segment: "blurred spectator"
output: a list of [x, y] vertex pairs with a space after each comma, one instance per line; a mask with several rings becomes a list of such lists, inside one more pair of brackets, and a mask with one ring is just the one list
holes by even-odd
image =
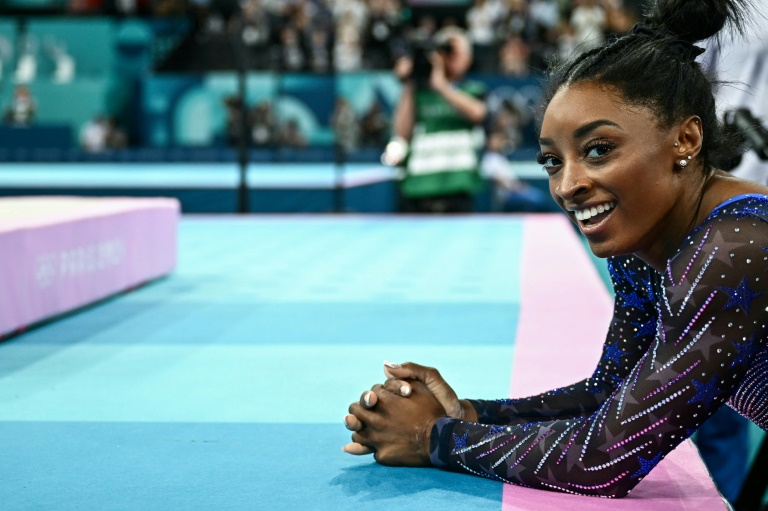
[[252, 143], [257, 146], [270, 146], [276, 143], [276, 123], [273, 112], [272, 105], [266, 101], [257, 105], [250, 111], [249, 118], [249, 125]]
[[117, 120], [113, 117], [106, 117], [101, 115], [97, 115], [88, 122], [83, 128], [81, 132], [80, 143], [84, 151], [95, 153], [111, 150], [115, 150], [124, 149], [127, 145], [127, 138], [125, 133], [118, 125]]
[[226, 140], [229, 145], [237, 146], [240, 142], [243, 135], [243, 121], [244, 109], [242, 103], [238, 97], [234, 96], [228, 96], [224, 98], [224, 104], [226, 111]]
[[335, 69], [338, 71], [353, 71], [361, 69], [363, 52], [360, 31], [353, 15], [349, 12], [343, 15], [338, 21], [336, 27], [336, 38], [333, 56]]
[[280, 132], [279, 143], [283, 146], [288, 147], [299, 148], [307, 146], [307, 141], [301, 131], [297, 119], [289, 119], [282, 128]]
[[104, 151], [107, 147], [107, 136], [108, 128], [106, 119], [99, 115], [91, 119], [83, 128], [80, 139], [81, 146], [85, 151], [95, 153]]
[[424, 41], [431, 40], [437, 31], [437, 23], [434, 17], [427, 15], [423, 15], [419, 19], [409, 35], [409, 39], [415, 41]]
[[525, 0], [505, 0], [503, 6], [503, 15], [500, 20], [497, 30], [498, 38], [503, 41], [510, 37], [529, 37], [528, 28], [530, 21], [528, 6]]
[[111, 150], [117, 150], [126, 148], [128, 144], [127, 134], [119, 125], [116, 118], [112, 116], [107, 118], [107, 147]]
[[4, 113], [4, 122], [16, 125], [28, 125], [34, 122], [37, 108], [36, 103], [27, 86], [22, 84], [15, 86], [14, 95]]
[[264, 6], [262, 0], [244, 0], [241, 4], [241, 11], [230, 19], [230, 30], [239, 31], [243, 44], [249, 47], [261, 47], [266, 46], [270, 38], [271, 30], [271, 26], [267, 10]]
[[506, 155], [511, 153], [520, 146], [523, 140], [523, 126], [526, 122], [521, 112], [511, 99], [503, 99], [498, 109], [493, 115], [489, 125], [489, 132], [498, 136], [493, 149]]
[[367, 67], [375, 69], [391, 68], [392, 62], [392, 54], [391, 49], [393, 45], [397, 45], [402, 35], [402, 22], [400, 12], [401, 7], [399, 0], [369, 0], [369, 12], [364, 37], [364, 56]]
[[331, 40], [330, 33], [324, 28], [319, 26], [311, 29], [310, 34], [310, 41], [308, 58], [309, 62], [309, 68], [313, 73], [320, 74], [324, 74], [330, 72], [332, 63], [331, 50], [330, 51]]
[[343, 98], [337, 98], [334, 111], [332, 115], [331, 124], [335, 134], [337, 143], [342, 149], [348, 153], [356, 150], [360, 147], [361, 131], [360, 122], [354, 110], [347, 100]]
[[548, 194], [520, 180], [514, 172], [512, 165], [502, 152], [504, 138], [502, 133], [497, 132], [489, 134], [487, 147], [482, 159], [481, 168], [482, 175], [494, 184], [494, 210], [502, 212], [550, 212], [557, 211], [558, 207]]
[[500, 18], [503, 11], [499, 0], [474, 0], [473, 4], [466, 13], [466, 22], [468, 29], [468, 36], [473, 47], [475, 67], [479, 71], [492, 71], [494, 66], [493, 48], [496, 41], [495, 36], [495, 22]]
[[498, 72], [503, 75], [520, 77], [529, 75], [529, 69], [528, 60], [530, 52], [529, 48], [520, 36], [513, 36], [506, 41], [499, 49], [498, 62]]
[[306, 57], [304, 53], [297, 28], [291, 25], [284, 26], [280, 32], [281, 44], [281, 69], [293, 72], [302, 71], [306, 63]]
[[573, 29], [576, 45], [586, 50], [602, 44], [605, 38], [605, 31], [607, 27], [607, 17], [605, 9], [599, 0], [574, 0], [573, 5], [574, 5], [570, 19], [570, 24]]
[[606, 0], [604, 4], [606, 11], [606, 35], [611, 36], [619, 36], [623, 35], [631, 29], [636, 22], [640, 21], [639, 14], [636, 10], [627, 7], [619, 0]]
[[389, 135], [389, 125], [387, 117], [379, 101], [374, 101], [361, 119], [361, 145], [364, 147], [382, 148], [386, 145]]

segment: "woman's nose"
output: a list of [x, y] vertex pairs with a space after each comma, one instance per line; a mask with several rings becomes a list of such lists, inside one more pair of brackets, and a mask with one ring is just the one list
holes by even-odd
[[564, 200], [570, 200], [583, 193], [589, 189], [590, 183], [588, 177], [578, 166], [565, 164], [558, 175], [559, 179], [555, 185], [555, 193]]

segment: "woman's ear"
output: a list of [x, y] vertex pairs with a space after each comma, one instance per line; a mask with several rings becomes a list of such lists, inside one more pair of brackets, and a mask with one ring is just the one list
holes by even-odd
[[695, 159], [701, 151], [703, 140], [703, 128], [701, 120], [698, 116], [690, 116], [681, 123], [679, 127], [675, 146], [678, 154], [678, 159], [686, 159], [688, 160]]

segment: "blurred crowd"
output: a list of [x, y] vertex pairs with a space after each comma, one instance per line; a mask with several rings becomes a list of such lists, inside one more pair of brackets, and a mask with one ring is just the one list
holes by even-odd
[[223, 34], [239, 38], [253, 57], [249, 61], [257, 68], [320, 73], [366, 69], [389, 69], [395, 57], [407, 50], [410, 41], [428, 38], [443, 26], [456, 25], [468, 30], [475, 52], [475, 71], [520, 76], [545, 68], [547, 60], [555, 54], [567, 55], [580, 45], [588, 47], [616, 34], [626, 32], [640, 17], [641, 0], [473, 0], [470, 7], [437, 17], [434, 10], [409, 8], [407, 0], [71, 0], [70, 12], [173, 17], [187, 17], [193, 20], [195, 35], [200, 41]]

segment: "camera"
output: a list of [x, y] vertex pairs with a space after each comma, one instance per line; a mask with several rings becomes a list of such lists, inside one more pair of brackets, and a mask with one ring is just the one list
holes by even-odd
[[[724, 112], [724, 124], [726, 133], [735, 139], [739, 147], [745, 151], [754, 150], [762, 161], [768, 160], [768, 131], [762, 124], [759, 119], [755, 118], [749, 110], [745, 108], [731, 110]], [[741, 161], [741, 154], [737, 154], [725, 164], [723, 170], [730, 171], [737, 167]]]
[[439, 43], [431, 39], [425, 39], [416, 41], [411, 43], [409, 52], [413, 62], [413, 68], [409, 78], [414, 80], [418, 86], [425, 86], [429, 83], [429, 79], [432, 71], [432, 64], [430, 58], [432, 53], [439, 53], [448, 58], [453, 52], [453, 47], [450, 40], [443, 41]]

